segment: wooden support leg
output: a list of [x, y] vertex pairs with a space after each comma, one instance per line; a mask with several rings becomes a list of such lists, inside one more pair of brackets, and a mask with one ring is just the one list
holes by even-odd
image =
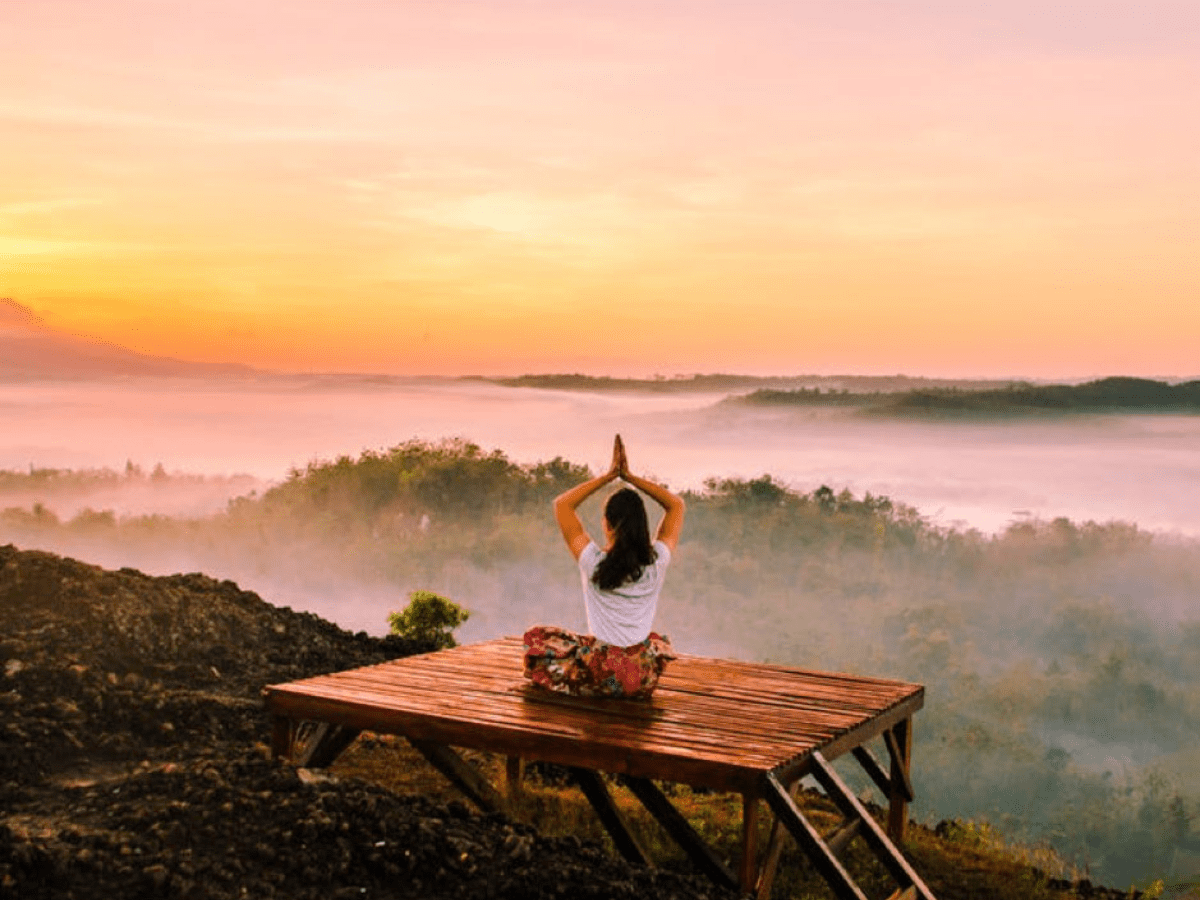
[[913, 800], [913, 793], [910, 777], [910, 768], [912, 745], [912, 718], [907, 718], [898, 723], [883, 735], [891, 757], [890, 778], [891, 791], [889, 796], [888, 835], [897, 844], [901, 844], [904, 839], [907, 820], [907, 803]]
[[743, 823], [742, 852], [739, 869], [739, 883], [742, 894], [750, 894], [755, 891], [758, 881], [757, 834], [759, 812], [759, 796], [755, 793], [748, 792], [743, 794]]
[[[773, 886], [773, 882], [782, 852], [785, 838], [788, 833], [781, 818], [777, 814], [773, 822], [755, 892], [756, 900], [768, 900]], [[788, 787], [788, 794], [794, 800], [799, 790], [800, 779], [796, 778]]]
[[502, 809], [503, 801], [496, 789], [471, 765], [448, 746], [428, 741], [415, 739], [410, 737], [408, 741], [420, 754], [484, 812], [496, 812]]
[[650, 865], [650, 859], [629, 830], [628, 826], [614, 802], [602, 778], [593, 770], [572, 767], [570, 771], [611, 837], [618, 851], [623, 857], [631, 862], [643, 865]]
[[687, 821], [649, 779], [626, 776], [623, 781], [701, 871], [715, 883], [733, 889], [738, 889], [738, 880], [725, 864], [703, 840]]
[[509, 803], [513, 804], [519, 799], [523, 791], [523, 786], [525, 762], [523, 757], [509, 755], [506, 759], [506, 787]]
[[272, 716], [272, 758], [286, 760], [290, 757], [292, 742], [292, 722], [284, 716]]

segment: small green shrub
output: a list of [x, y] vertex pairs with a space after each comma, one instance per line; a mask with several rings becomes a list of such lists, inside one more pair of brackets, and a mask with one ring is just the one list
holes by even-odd
[[469, 618], [469, 612], [450, 600], [434, 592], [417, 589], [409, 594], [409, 603], [402, 611], [389, 613], [388, 620], [392, 633], [416, 642], [429, 645], [435, 650], [455, 647], [457, 643], [452, 632]]

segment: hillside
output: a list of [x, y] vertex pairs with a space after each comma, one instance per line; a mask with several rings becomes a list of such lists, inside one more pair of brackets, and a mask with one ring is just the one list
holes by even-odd
[[716, 373], [684, 376], [644, 378], [563, 374], [528, 374], [514, 377], [470, 378], [508, 387], [553, 390], [608, 392], [689, 393], [716, 393], [755, 390], [767, 392], [800, 392], [824, 389], [828, 392], [852, 392], [857, 395], [924, 390], [980, 390], [1009, 386], [1011, 382], [1002, 380], [946, 379], [898, 375], [886, 376], [836, 375], [759, 376]]
[[857, 392], [816, 387], [787, 390], [765, 388], [724, 401], [735, 405], [775, 407], [851, 407], [874, 415], [902, 417], [965, 417], [978, 418], [1089, 413], [1200, 413], [1200, 380], [1175, 384], [1143, 378], [1111, 377], [1076, 385], [1060, 384], [1040, 385], [1024, 384], [979, 388], [925, 386], [897, 391]]
[[[314, 616], [271, 605], [232, 584], [197, 574], [152, 578], [130, 569], [109, 571], [45, 553], [21, 551], [0, 546], [4, 725], [0, 733], [0, 897], [351, 897], [716, 897], [719, 893], [690, 874], [633, 868], [594, 844], [571, 836], [549, 837], [503, 817], [475, 815], [462, 803], [401, 794], [352, 778], [315, 779], [266, 758], [267, 725], [258, 695], [261, 685], [384, 660], [420, 649], [393, 637], [382, 639], [348, 633]], [[942, 823], [943, 840], [915, 827], [923, 870], [941, 898], [1108, 896], [1085, 885], [1073, 894], [982, 844], [953, 823]], [[370, 743], [355, 752], [370, 756]]]

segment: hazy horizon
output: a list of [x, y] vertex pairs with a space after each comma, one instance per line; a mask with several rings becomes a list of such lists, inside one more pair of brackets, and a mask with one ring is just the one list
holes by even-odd
[[837, 379], [884, 378], [994, 382], [1074, 383], [1115, 376], [1141, 377], [1174, 382], [1200, 378], [1200, 370], [1181, 370], [1168, 374], [1158, 369], [1080, 372], [1048, 376], [1028, 371], [977, 372], [930, 369], [900, 371], [880, 369], [797, 368], [791, 371], [751, 366], [683, 371], [662, 371], [651, 368], [615, 368], [596, 362], [571, 368], [534, 370], [515, 368], [444, 373], [354, 368], [334, 370], [267, 368], [254, 364], [249, 358], [220, 361], [140, 352], [114, 342], [100, 340], [88, 334], [53, 327], [33, 308], [10, 297], [0, 297], [0, 383], [21, 383], [85, 381], [106, 377], [165, 378], [190, 378], [223, 375], [232, 378], [367, 378], [371, 377], [422, 380], [485, 379], [580, 374], [595, 378], [682, 379], [705, 375], [728, 375], [749, 378]]
[[[525, 463], [561, 457], [599, 469], [612, 434], [622, 432], [639, 464], [679, 488], [700, 489], [707, 478], [770, 476], [808, 491], [820, 485], [885, 496], [913, 506], [934, 522], [995, 532], [1025, 517], [1127, 521], [1152, 530], [1200, 536], [1200, 510], [1187, 500], [1200, 477], [1200, 417], [1169, 415], [1110, 415], [1016, 422], [879, 421], [825, 409], [739, 409], [720, 404], [725, 393], [639, 393], [509, 388], [486, 382], [426, 379], [385, 384], [318, 377], [282, 382], [179, 380], [0, 384], [0, 408], [10, 426], [0, 440], [0, 469], [55, 468], [124, 468], [126, 463], [206, 476], [248, 475], [261, 488], [314, 461], [387, 448], [411, 439], [465, 438]], [[152, 493], [110, 500], [117, 513], [217, 511], [235, 490], [210, 487], [182, 506]]]

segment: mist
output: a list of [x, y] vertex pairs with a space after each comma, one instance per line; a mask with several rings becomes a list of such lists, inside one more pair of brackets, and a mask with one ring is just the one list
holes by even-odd
[[[224, 383], [169, 382], [0, 387], [5, 428], [0, 453], [0, 541], [159, 574], [197, 570], [234, 581], [275, 603], [315, 612], [351, 629], [380, 633], [412, 589], [436, 590], [471, 610], [457, 637], [463, 642], [516, 633], [539, 621], [584, 628], [576, 571], [549, 514], [551, 496], [607, 462], [612, 433], [623, 433], [633, 466], [690, 493], [686, 529], [664, 591], [657, 626], [685, 651], [908, 679], [927, 685], [926, 707], [916, 718], [917, 817], [991, 820], [1011, 839], [1049, 846], [1066, 862], [1112, 885], [1164, 874], [1176, 849], [1194, 845], [1200, 813], [1200, 705], [1193, 687], [1200, 675], [1200, 504], [1196, 504], [1200, 416], [1074, 416], [1022, 422], [921, 422], [872, 419], [841, 410], [760, 410], [722, 403], [724, 394], [533, 390], [477, 382], [295, 378]], [[582, 509], [593, 535], [599, 532], [597, 501]]]
[[[913, 506], [933, 522], [995, 533], [1022, 517], [1134, 522], [1144, 529], [1200, 536], [1200, 509], [1194, 487], [1200, 480], [1200, 415], [1077, 415], [1031, 422], [926, 422], [871, 419], [849, 411], [806, 408], [767, 410], [721, 405], [725, 393], [569, 391], [506, 387], [481, 381], [320, 376], [211, 379], [0, 383], [0, 469], [56, 468], [124, 468], [129, 461], [144, 468], [208, 476], [248, 476], [266, 484], [310, 462], [392, 446], [410, 438], [464, 437], [528, 463], [557, 456], [601, 466], [613, 432], [623, 433], [638, 465], [680, 489], [701, 487], [707, 477], [772, 477], [808, 491], [818, 485], [891, 497]], [[199, 498], [172, 506], [165, 493], [111, 499], [122, 512], [202, 510]], [[213, 510], [249, 486], [231, 481], [225, 490], [206, 495]], [[66, 495], [47, 503], [67, 504]]]

